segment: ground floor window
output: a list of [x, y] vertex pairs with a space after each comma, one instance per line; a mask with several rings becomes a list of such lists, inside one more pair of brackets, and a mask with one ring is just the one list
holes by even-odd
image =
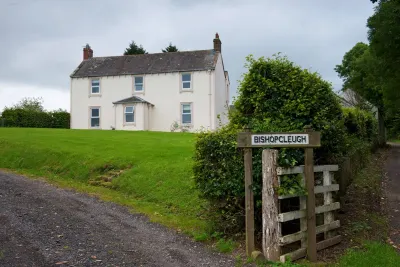
[[134, 123], [134, 106], [126, 106], [125, 109], [124, 113], [125, 123]]
[[90, 120], [90, 124], [91, 128], [96, 128], [100, 127], [100, 108], [96, 107], [92, 107], [90, 110], [91, 117]]
[[181, 104], [181, 118], [182, 124], [191, 124], [192, 122], [192, 105], [189, 103], [184, 103], [186, 104]]

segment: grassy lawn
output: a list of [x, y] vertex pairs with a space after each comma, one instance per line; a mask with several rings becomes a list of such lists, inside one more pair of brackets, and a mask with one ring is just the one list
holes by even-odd
[[132, 207], [135, 211], [147, 214], [152, 220], [177, 229], [189, 234], [203, 234], [209, 229], [206, 221], [202, 219], [202, 210], [201, 205], [205, 203], [198, 198], [197, 192], [193, 187], [191, 167], [194, 144], [194, 135], [189, 133], [135, 132], [48, 129], [0, 128], [0, 168], [7, 169], [36, 177], [45, 177], [48, 181], [61, 186], [73, 188], [79, 191], [94, 194], [105, 200], [109, 200]]

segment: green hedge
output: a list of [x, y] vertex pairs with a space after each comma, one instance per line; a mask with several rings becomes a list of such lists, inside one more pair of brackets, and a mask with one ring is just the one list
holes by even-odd
[[[353, 151], [354, 136], [360, 136], [366, 140], [376, 134], [376, 121], [368, 114], [362, 111], [347, 109], [345, 115], [333, 92], [330, 84], [321, 79], [319, 75], [300, 68], [285, 58], [262, 59], [254, 60], [251, 56], [248, 60], [248, 72], [244, 76], [239, 88], [238, 97], [234, 103], [234, 108], [230, 113], [230, 124], [214, 132], [203, 132], [198, 134], [195, 147], [194, 162], [193, 170], [195, 183], [200, 192], [202, 197], [208, 200], [210, 204], [209, 214], [219, 230], [230, 234], [243, 232], [244, 226], [244, 171], [242, 151], [237, 148], [237, 133], [243, 130], [244, 126], [250, 126], [253, 132], [272, 132], [303, 131], [304, 126], [311, 125], [313, 129], [321, 132], [321, 148], [315, 149], [315, 164], [336, 164], [342, 161], [347, 154]], [[256, 232], [261, 229], [262, 148], [253, 149], [253, 187], [255, 206]], [[279, 152], [278, 165], [287, 167], [304, 164], [304, 150], [296, 149], [280, 148]], [[303, 189], [296, 178], [291, 176], [286, 178], [285, 186], [292, 187], [279, 190]]]
[[344, 120], [344, 124], [346, 128], [348, 134], [352, 135], [362, 140], [370, 142], [377, 139], [377, 131], [378, 127], [377, 120], [370, 112], [362, 110], [357, 108], [352, 108], [346, 107], [343, 108]]
[[39, 128], [70, 128], [70, 115], [68, 112], [59, 110], [50, 112], [29, 110], [17, 108], [6, 108], [2, 113], [1, 119], [4, 121], [3, 123], [5, 127], [16, 127]]

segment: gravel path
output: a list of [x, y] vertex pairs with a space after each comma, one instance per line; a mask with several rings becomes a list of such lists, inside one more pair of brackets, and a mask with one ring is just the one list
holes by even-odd
[[201, 244], [192, 241], [188, 238], [164, 227], [148, 221], [145, 216], [130, 213], [127, 209], [118, 205], [101, 201], [95, 198], [82, 194], [52, 186], [43, 182], [8, 173], [0, 172], [0, 266], [12, 267], [35, 266], [151, 266], [234, 266], [234, 259], [211, 251]]
[[385, 167], [388, 177], [387, 192], [390, 220], [391, 231], [390, 232], [390, 237], [393, 244], [396, 247], [400, 250], [400, 144], [393, 144], [392, 142], [390, 153]]

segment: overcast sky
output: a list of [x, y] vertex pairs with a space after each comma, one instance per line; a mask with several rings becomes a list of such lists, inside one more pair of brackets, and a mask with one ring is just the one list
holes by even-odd
[[63, 108], [69, 110], [69, 76], [82, 60], [82, 48], [88, 42], [94, 51], [94, 56], [104, 56], [121, 55], [132, 39], [143, 46], [149, 53], [158, 52], [170, 42], [178, 46], [179, 50], [192, 50], [211, 49], [216, 31], [220, 35], [225, 68], [229, 71], [232, 96], [236, 94], [237, 82], [245, 70], [243, 66], [247, 55], [271, 57], [274, 53], [281, 52], [303, 67], [317, 71], [337, 89], [341, 89], [341, 82], [333, 69], [335, 65], [340, 63], [344, 53], [350, 49], [357, 42], [366, 40], [366, 20], [373, 12], [373, 5], [368, 0], [198, 0], [24, 0], [0, 0], [0, 110], [17, 102], [24, 97], [43, 97], [45, 109]]

